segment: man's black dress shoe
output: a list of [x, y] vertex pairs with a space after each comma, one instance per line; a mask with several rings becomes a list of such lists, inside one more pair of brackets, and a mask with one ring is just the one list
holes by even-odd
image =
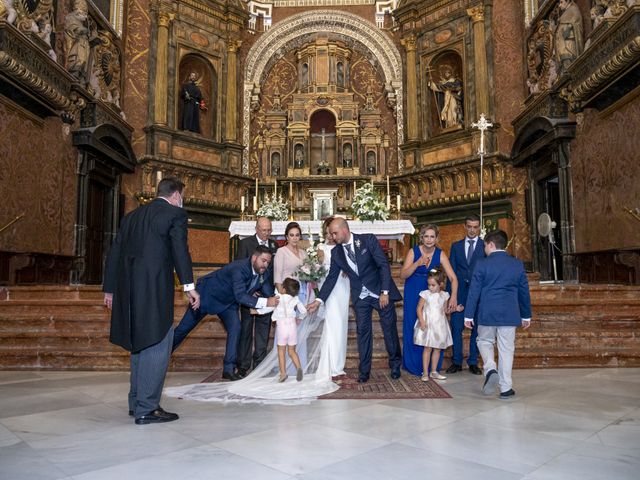
[[237, 368], [236, 373], [240, 378], [242, 378], [246, 377], [248, 373], [247, 369], [241, 368]]
[[475, 375], [480, 375], [482, 374], [482, 370], [476, 365], [469, 365], [469, 372]]
[[462, 370], [462, 366], [457, 364], [452, 364], [447, 368], [446, 372], [447, 374], [451, 374], [456, 373]]
[[401, 374], [400, 370], [392, 370], [391, 373], [391, 378], [394, 379], [399, 379], [401, 375]]
[[231, 381], [236, 381], [241, 379], [242, 377], [233, 372], [223, 372], [222, 377], [223, 379], [227, 379]]
[[508, 391], [500, 393], [500, 399], [509, 399], [514, 397], [515, 396], [515, 392], [513, 389], [509, 389]]
[[135, 424], [139, 425], [155, 423], [164, 423], [174, 421], [180, 418], [177, 414], [164, 411], [160, 406], [157, 409], [147, 414], [142, 416], [135, 419]]
[[369, 379], [369, 374], [366, 374], [360, 373], [357, 380], [358, 383], [366, 383]]

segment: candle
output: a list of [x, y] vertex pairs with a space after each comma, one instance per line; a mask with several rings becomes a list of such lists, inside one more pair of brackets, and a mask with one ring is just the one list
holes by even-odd
[[357, 190], [357, 185], [355, 180], [353, 186], [353, 190], [354, 196]]
[[293, 184], [291, 181], [289, 184], [289, 198], [293, 199]]
[[276, 199], [277, 195], [277, 180], [278, 179], [274, 178], [274, 192], [273, 196], [274, 200]]
[[389, 195], [387, 195], [386, 200], [387, 205], [387, 209], [390, 211], [391, 207], [391, 196]]
[[386, 179], [387, 196], [389, 197], [390, 195], [390, 190], [389, 177], [387, 174]]
[[257, 200], [257, 196], [254, 196], [253, 199], [253, 209], [254, 213], [257, 212], [258, 209], [257, 204], [258, 206]]
[[258, 188], [259, 190], [258, 178], [256, 178], [255, 183], [255, 194], [257, 198], [258, 195]]
[[158, 185], [162, 179], [162, 171], [157, 171], [156, 174], [156, 182]]
[[243, 194], [241, 197], [241, 212], [245, 213], [244, 212], [245, 208], [245, 197]]
[[399, 193], [396, 198], [397, 208], [397, 212], [400, 213], [401, 209], [401, 196]]

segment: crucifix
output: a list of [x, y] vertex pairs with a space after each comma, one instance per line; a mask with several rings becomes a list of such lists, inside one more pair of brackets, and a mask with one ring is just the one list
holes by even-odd
[[483, 175], [484, 153], [485, 153], [484, 146], [484, 132], [494, 125], [487, 121], [483, 113], [482, 115], [481, 113], [479, 121], [471, 124], [472, 127], [480, 130], [480, 145], [478, 151], [480, 158], [480, 215], [481, 237], [484, 238], [485, 230], [483, 219]]
[[326, 144], [326, 135], [324, 127], [323, 129], [322, 127], [320, 136], [321, 138], [321, 163], [324, 164], [326, 163], [326, 150], [325, 152]]

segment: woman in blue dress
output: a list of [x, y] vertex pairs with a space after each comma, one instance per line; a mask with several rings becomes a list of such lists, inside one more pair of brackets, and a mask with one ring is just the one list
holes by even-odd
[[[400, 275], [405, 280], [403, 306], [403, 368], [413, 375], [422, 376], [423, 372], [422, 356], [424, 347], [414, 344], [413, 339], [414, 326], [417, 316], [416, 311], [421, 291], [427, 290], [427, 275], [430, 269], [440, 266], [441, 264], [451, 284], [451, 297], [448, 304], [447, 314], [458, 306], [456, 295], [458, 281], [445, 252], [436, 246], [439, 239], [439, 228], [435, 225], [427, 225], [420, 228], [419, 241], [406, 255]], [[439, 371], [442, 360], [441, 356], [437, 371]], [[428, 376], [428, 371], [423, 373]]]

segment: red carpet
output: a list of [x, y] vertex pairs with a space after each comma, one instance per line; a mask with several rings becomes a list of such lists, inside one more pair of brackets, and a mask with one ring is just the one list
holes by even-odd
[[[342, 388], [332, 393], [318, 398], [323, 399], [417, 399], [424, 398], [429, 399], [446, 398], [452, 398], [437, 381], [422, 382], [420, 378], [403, 371], [400, 380], [391, 379], [389, 370], [373, 370], [368, 382], [362, 384], [357, 382], [357, 371], [348, 371], [347, 376], [335, 381]], [[204, 383], [221, 381], [221, 369], [203, 380]]]

